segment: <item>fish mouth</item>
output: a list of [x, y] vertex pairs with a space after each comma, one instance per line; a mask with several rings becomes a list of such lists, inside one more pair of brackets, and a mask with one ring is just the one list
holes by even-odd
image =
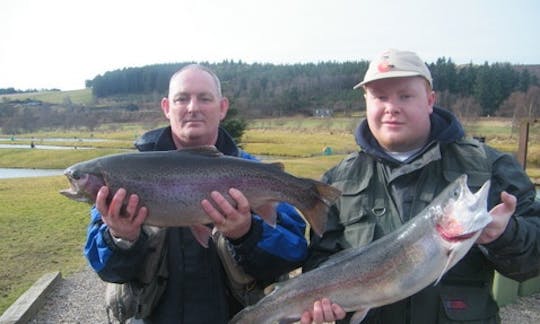
[[61, 190], [59, 193], [73, 200], [86, 202], [88, 200], [82, 193], [81, 188], [86, 183], [88, 179], [88, 174], [82, 177], [76, 172], [70, 169], [66, 169], [64, 174], [68, 179], [70, 184], [70, 188]]
[[458, 242], [467, 240], [475, 236], [479, 231], [479, 230], [474, 231], [458, 235], [455, 235], [447, 232], [442, 226], [438, 225], [436, 227], [437, 231], [444, 240], [451, 242]]

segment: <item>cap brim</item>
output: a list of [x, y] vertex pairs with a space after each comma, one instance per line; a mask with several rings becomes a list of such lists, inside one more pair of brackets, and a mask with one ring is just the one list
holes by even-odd
[[357, 84], [353, 87], [353, 89], [357, 89], [361, 87], [370, 82], [383, 79], [395, 78], [406, 77], [416, 76], [420, 76], [425, 78], [423, 75], [417, 72], [405, 71], [391, 71], [389, 72], [381, 73], [373, 76], [368, 79], [365, 79], [361, 82]]

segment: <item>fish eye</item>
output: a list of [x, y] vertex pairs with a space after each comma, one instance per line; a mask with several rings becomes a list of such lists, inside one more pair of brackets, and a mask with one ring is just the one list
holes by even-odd
[[71, 171], [70, 174], [70, 175], [73, 179], [78, 180], [80, 179], [80, 173], [74, 170], [75, 171]]

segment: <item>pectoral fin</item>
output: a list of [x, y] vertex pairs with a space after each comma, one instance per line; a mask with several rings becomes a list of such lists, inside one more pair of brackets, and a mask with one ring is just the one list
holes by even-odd
[[266, 203], [266, 204], [259, 206], [254, 209], [255, 213], [259, 215], [266, 223], [273, 227], [277, 226], [276, 225], [277, 216], [276, 211], [276, 207], [277, 203]]
[[370, 309], [359, 309], [361, 310], [357, 310], [353, 315], [350, 321], [351, 324], [360, 324], [360, 322], [364, 319], [367, 314], [369, 310]]
[[205, 225], [201, 225], [197, 224], [197, 225], [190, 226], [190, 229], [192, 233], [195, 238], [203, 247], [208, 248], [208, 242], [211, 235], [211, 229]]

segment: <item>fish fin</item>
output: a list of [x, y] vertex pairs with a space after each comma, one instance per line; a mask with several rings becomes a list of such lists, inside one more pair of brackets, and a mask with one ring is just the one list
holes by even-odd
[[177, 152], [188, 153], [203, 155], [211, 157], [218, 157], [223, 156], [223, 152], [222, 154], [215, 146], [211, 145], [202, 145], [204, 146], [199, 146], [187, 148], [181, 148], [177, 150]]
[[259, 215], [264, 221], [273, 227], [277, 226], [276, 225], [277, 216], [276, 211], [276, 203], [266, 203], [254, 209], [255, 213]]
[[327, 184], [309, 179], [311, 180], [317, 191], [319, 198], [315, 204], [309, 208], [305, 208], [301, 211], [315, 233], [321, 237], [324, 232], [326, 227], [327, 217], [329, 206], [335, 202], [339, 198], [341, 194], [340, 190]]
[[205, 225], [197, 224], [195, 225], [190, 226], [190, 229], [192, 233], [195, 238], [203, 247], [208, 248], [208, 242], [211, 235], [211, 229]]
[[300, 318], [296, 317], [291, 317], [293, 318], [285, 317], [287, 318], [283, 318], [278, 321], [278, 324], [289, 324], [293, 323], [298, 322]]
[[435, 282], [434, 285], [437, 285], [440, 281], [443, 275], [449, 270], [450, 266], [453, 262], [453, 261], [456, 256], [456, 254], [452, 251], [449, 256], [445, 265], [439, 276]]
[[368, 309], [364, 309], [358, 310], [355, 312], [351, 318], [350, 323], [353, 324], [360, 324], [360, 322], [364, 319], [367, 314], [369, 310], [369, 307]]
[[267, 165], [271, 167], [275, 168], [281, 171], [284, 171], [285, 169], [285, 167], [283, 163], [281, 162], [274, 162], [270, 163], [265, 163], [265, 165]]

